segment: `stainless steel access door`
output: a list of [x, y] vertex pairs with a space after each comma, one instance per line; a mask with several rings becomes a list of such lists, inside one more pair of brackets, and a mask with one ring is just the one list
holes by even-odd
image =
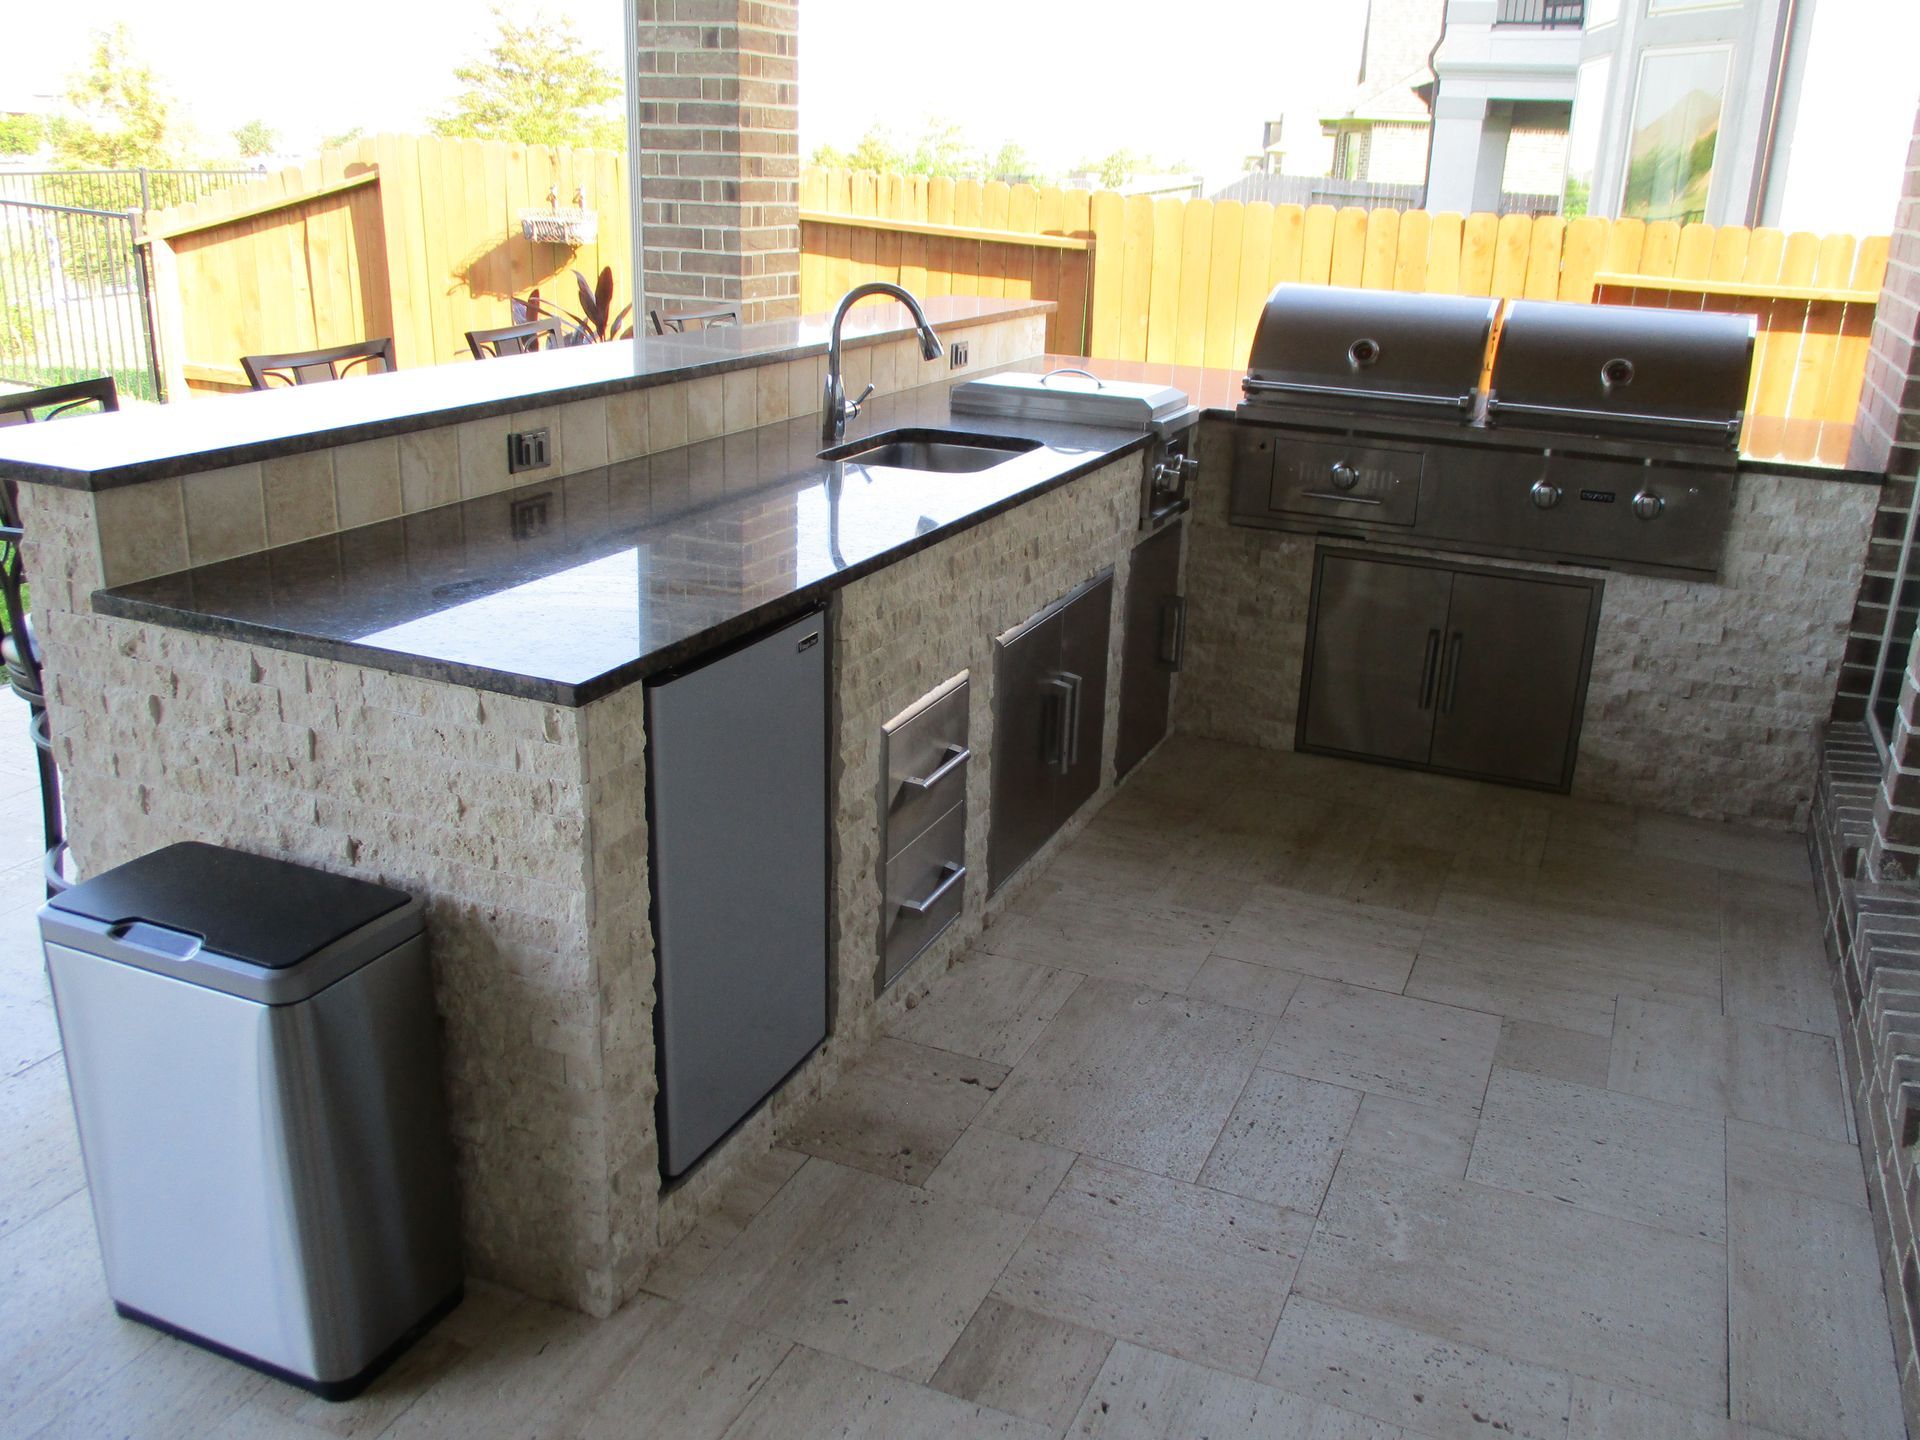
[[1429, 763], [1437, 768], [1558, 788], [1570, 779], [1588, 663], [1594, 593], [1592, 585], [1474, 572], [1454, 574]]
[[1166, 525], [1133, 548], [1125, 603], [1120, 705], [1116, 751], [1116, 772], [1124, 776], [1167, 735], [1174, 674], [1180, 669], [1186, 634], [1185, 602], [1180, 592], [1180, 562], [1185, 523]]
[[826, 729], [827, 623], [817, 612], [690, 672], [647, 688], [652, 875], [658, 957], [659, 1108], [663, 1170], [669, 1178], [683, 1173], [784, 1078], [825, 1037], [827, 980], [828, 818]]
[[1414, 764], [1427, 764], [1431, 753], [1435, 694], [1454, 576], [1449, 570], [1322, 552], [1300, 739], [1303, 748], [1332, 750]]

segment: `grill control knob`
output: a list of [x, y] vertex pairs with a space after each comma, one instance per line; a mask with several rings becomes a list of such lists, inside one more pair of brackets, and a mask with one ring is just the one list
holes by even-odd
[[1632, 498], [1631, 505], [1634, 515], [1643, 520], [1651, 520], [1659, 516], [1664, 508], [1664, 501], [1661, 496], [1649, 490], [1642, 489]]
[[1349, 491], [1355, 488], [1360, 478], [1358, 469], [1343, 460], [1333, 463], [1330, 473], [1331, 484], [1339, 491]]
[[1533, 505], [1542, 510], [1554, 508], [1562, 499], [1563, 491], [1560, 487], [1543, 478], [1533, 484], [1529, 493]]

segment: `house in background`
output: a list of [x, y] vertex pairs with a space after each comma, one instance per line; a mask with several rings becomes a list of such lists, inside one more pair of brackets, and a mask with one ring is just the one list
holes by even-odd
[[1322, 131], [1332, 139], [1331, 175], [1337, 180], [1378, 184], [1420, 186], [1426, 172], [1433, 78], [1429, 59], [1444, 30], [1445, 0], [1370, 0], [1358, 78], [1348, 105], [1339, 113], [1321, 117]]
[[1582, 50], [1582, 20], [1587, 7], [1581, 0], [1454, 0], [1446, 6], [1443, 37], [1433, 55], [1434, 86], [1432, 148], [1426, 177], [1426, 208], [1439, 211], [1499, 211], [1510, 208], [1557, 208], [1547, 203], [1503, 202], [1503, 196], [1559, 197], [1563, 187], [1569, 131]]

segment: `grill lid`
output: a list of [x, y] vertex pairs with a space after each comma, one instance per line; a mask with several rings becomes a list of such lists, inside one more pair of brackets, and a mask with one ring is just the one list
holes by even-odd
[[1472, 420], [1499, 300], [1283, 283], [1272, 291], [1256, 328], [1244, 390], [1248, 404], [1269, 408], [1305, 407], [1374, 413], [1446, 414], [1463, 424]]
[[1487, 412], [1489, 423], [1505, 426], [1603, 431], [1735, 448], [1742, 422], [1755, 336], [1755, 319], [1739, 314], [1552, 302], [1512, 301], [1507, 307], [1495, 359]]

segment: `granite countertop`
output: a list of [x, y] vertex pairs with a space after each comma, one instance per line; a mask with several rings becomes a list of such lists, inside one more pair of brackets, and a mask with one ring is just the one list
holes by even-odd
[[[494, 359], [402, 370], [332, 383], [220, 396], [62, 419], [59, 424], [0, 428], [0, 479], [98, 490], [259, 460], [825, 353], [831, 317], [817, 315]], [[948, 296], [927, 298], [923, 308], [936, 330], [944, 331], [1049, 311], [1053, 302]], [[842, 344], [854, 348], [912, 334], [910, 315], [898, 302], [865, 301], [848, 313]]]
[[928, 474], [821, 461], [818, 417], [807, 417], [96, 593], [93, 605], [104, 613], [565, 705], [584, 704], [805, 609], [836, 589], [1147, 445], [1143, 432], [949, 414], [949, 387], [942, 383], [872, 400], [848, 431], [851, 440], [902, 427], [944, 427], [1039, 441], [1038, 447], [984, 473]]

